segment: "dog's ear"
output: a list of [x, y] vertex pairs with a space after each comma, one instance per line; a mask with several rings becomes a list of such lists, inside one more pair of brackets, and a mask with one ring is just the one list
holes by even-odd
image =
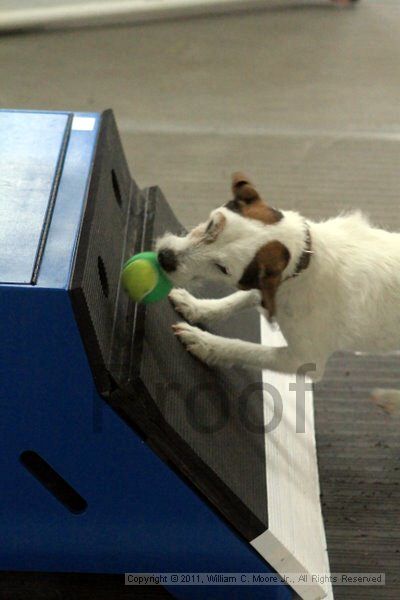
[[229, 209], [245, 217], [258, 220], [265, 224], [273, 224], [278, 222], [283, 218], [283, 214], [279, 211], [271, 207], [262, 199], [254, 186], [243, 173], [237, 172], [232, 174], [232, 189], [234, 198], [225, 205]]
[[235, 200], [240, 201], [247, 205], [257, 201], [262, 201], [257, 191], [253, 185], [249, 180], [243, 173], [239, 172], [232, 173], [232, 190]]
[[277, 290], [282, 281], [282, 274], [289, 262], [290, 258], [290, 253], [287, 247], [279, 241], [272, 241], [262, 247], [258, 253], [258, 258], [261, 272], [260, 276], [262, 299], [262, 304], [268, 311], [270, 320], [275, 315], [276, 309], [275, 299]]
[[256, 255], [249, 264], [244, 271], [240, 280], [238, 283], [239, 288], [245, 290], [256, 289], [260, 289], [261, 282], [260, 281], [260, 268], [258, 260], [257, 255]]
[[213, 214], [213, 215], [208, 224], [205, 231], [204, 239], [205, 243], [211, 243], [215, 241], [223, 230], [226, 224], [226, 217], [222, 212], [218, 211]]
[[267, 310], [270, 319], [275, 315], [276, 309], [275, 299], [277, 291], [282, 280], [282, 274], [289, 262], [290, 258], [290, 253], [286, 246], [278, 241], [271, 241], [260, 249], [244, 271], [238, 285], [242, 289], [260, 289], [262, 296], [262, 305]]

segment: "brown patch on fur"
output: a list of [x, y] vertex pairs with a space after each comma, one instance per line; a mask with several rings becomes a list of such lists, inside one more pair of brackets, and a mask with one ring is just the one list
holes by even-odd
[[232, 191], [234, 195], [234, 199], [225, 205], [229, 208], [240, 214], [244, 217], [258, 220], [266, 224], [275, 224], [283, 218], [283, 214], [279, 211], [271, 207], [261, 198], [253, 185], [245, 175], [239, 172], [232, 175]]
[[245, 217], [255, 219], [270, 225], [279, 222], [283, 218], [283, 214], [279, 211], [273, 208], [268, 206], [262, 199], [248, 206], [244, 206], [242, 210], [242, 215]]
[[241, 279], [238, 284], [241, 289], [259, 289], [262, 294], [262, 305], [268, 312], [270, 319], [274, 316], [276, 312], [275, 296], [280, 284], [282, 280], [282, 273], [289, 262], [290, 258], [290, 253], [286, 246], [278, 241], [272, 241], [261, 248], [245, 270]]

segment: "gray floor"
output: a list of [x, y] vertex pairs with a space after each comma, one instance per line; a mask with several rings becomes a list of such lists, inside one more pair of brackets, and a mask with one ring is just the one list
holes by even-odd
[[[400, 187], [400, 2], [387, 0], [363, 0], [354, 10], [337, 10], [327, 2], [282, 2], [264, 10], [248, 14], [119, 27], [7, 36], [0, 38], [0, 103], [3, 107], [22, 108], [96, 110], [114, 107], [132, 171], [141, 186], [157, 183], [163, 188], [179, 218], [188, 226], [200, 221], [210, 209], [229, 198], [229, 175], [238, 168], [249, 173], [270, 202], [282, 208], [295, 208], [312, 218], [327, 217], [344, 208], [363, 208], [381, 225], [400, 230], [399, 194]], [[388, 583], [385, 588], [336, 588], [336, 598], [400, 598], [400, 584], [396, 579], [400, 563], [398, 440], [399, 417], [397, 412], [388, 413], [371, 400], [371, 389], [400, 386], [399, 356], [383, 360], [338, 355], [332, 361], [325, 381], [316, 388], [317, 422], [320, 470], [332, 571], [386, 571]]]

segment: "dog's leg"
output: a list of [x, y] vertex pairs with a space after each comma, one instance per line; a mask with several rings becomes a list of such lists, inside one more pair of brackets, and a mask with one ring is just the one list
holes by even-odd
[[298, 356], [288, 347], [268, 347], [257, 344], [236, 339], [227, 338], [215, 335], [183, 322], [173, 326], [174, 332], [190, 353], [209, 365], [223, 365], [227, 366], [238, 365], [272, 370], [285, 373], [295, 373], [306, 369], [307, 373], [312, 379], [317, 380], [321, 378], [324, 370], [325, 360], [311, 360]]
[[202, 322], [209, 322], [221, 319], [227, 318], [234, 313], [247, 308], [259, 305], [261, 300], [258, 290], [242, 291], [238, 291], [226, 297], [219, 299], [197, 299], [184, 289], [176, 288], [171, 291], [169, 297], [177, 312], [191, 323]]

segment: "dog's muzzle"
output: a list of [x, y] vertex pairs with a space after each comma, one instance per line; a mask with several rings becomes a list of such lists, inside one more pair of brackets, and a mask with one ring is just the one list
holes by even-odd
[[161, 249], [158, 254], [158, 260], [160, 265], [164, 271], [168, 272], [172, 272], [176, 270], [177, 266], [177, 258], [175, 254], [172, 250], [168, 249]]

